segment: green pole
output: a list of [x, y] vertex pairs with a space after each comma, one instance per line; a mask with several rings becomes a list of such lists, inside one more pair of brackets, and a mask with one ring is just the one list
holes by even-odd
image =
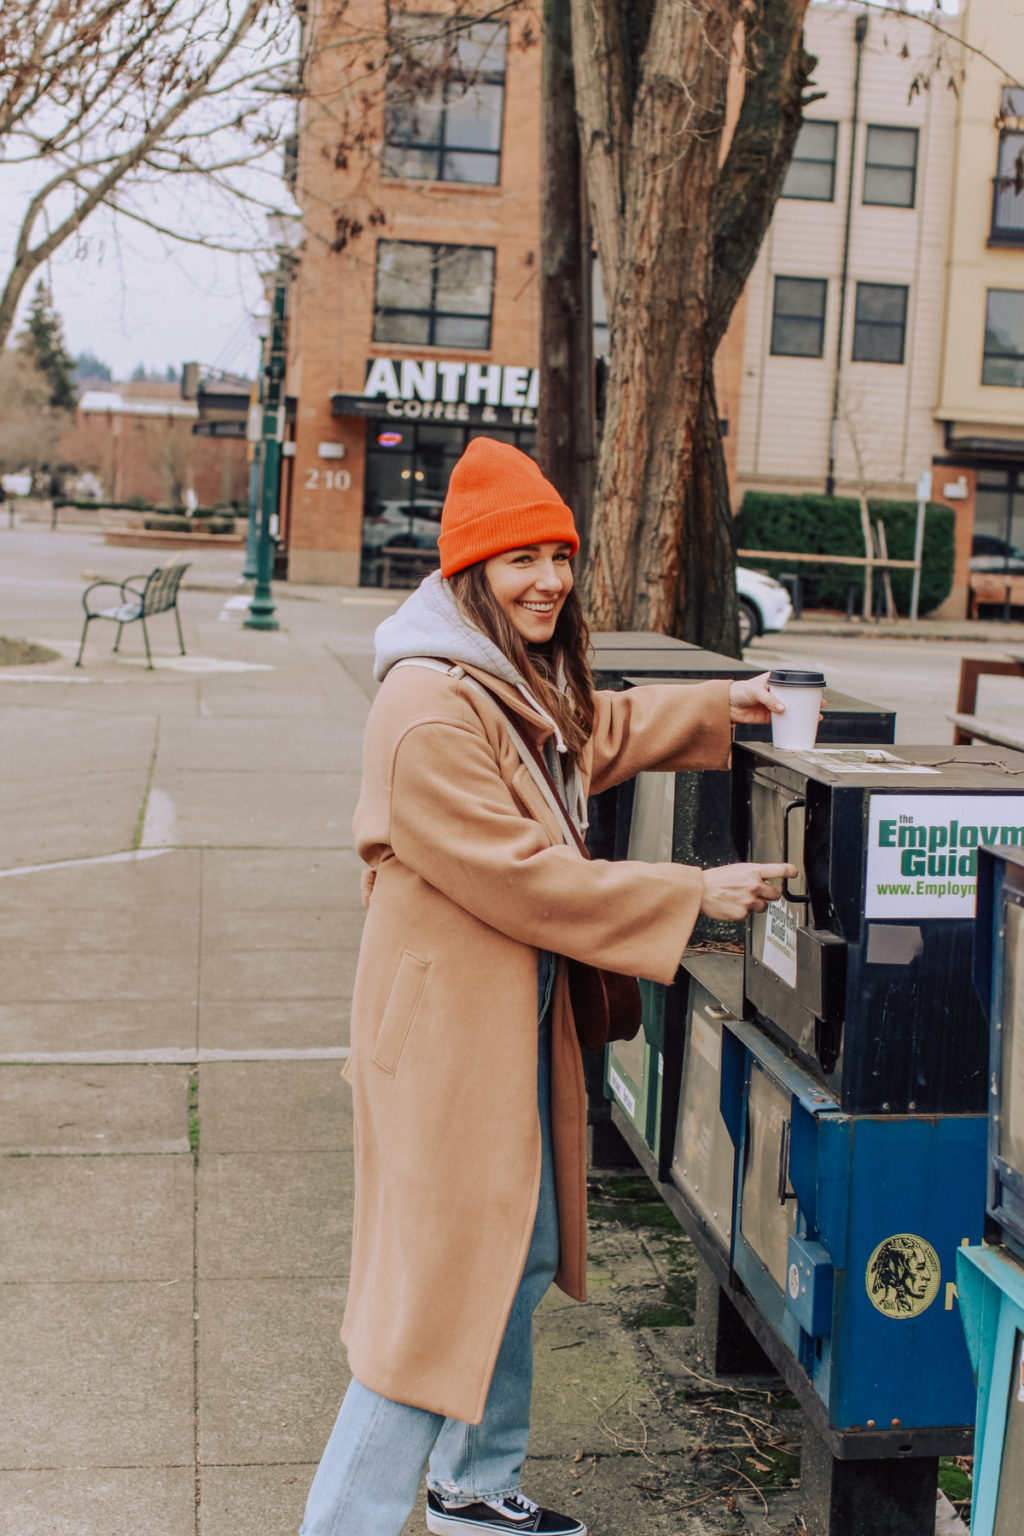
[[248, 522], [246, 533], [246, 555], [241, 580], [248, 582], [255, 581], [258, 573], [257, 560], [257, 549], [259, 530], [262, 487], [261, 482], [262, 401], [263, 383], [262, 377], [263, 365], [263, 354], [261, 345], [256, 392], [257, 397], [249, 409], [259, 408], [261, 438], [250, 442], [252, 453], [250, 464]]
[[273, 569], [273, 541], [271, 535], [271, 523], [278, 510], [281, 451], [284, 423], [284, 384], [286, 353], [286, 307], [290, 270], [287, 257], [281, 255], [274, 282], [268, 356], [265, 368], [265, 387], [263, 393], [262, 438], [262, 483], [259, 528], [256, 550], [256, 579], [248, 616], [244, 621], [244, 627], [265, 630], [278, 629], [270, 583]]

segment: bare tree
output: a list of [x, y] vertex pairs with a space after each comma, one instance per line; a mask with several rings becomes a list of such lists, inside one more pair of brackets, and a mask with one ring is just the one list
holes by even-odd
[[[610, 365], [586, 586], [591, 619], [602, 628], [651, 628], [739, 654], [732, 523], [713, 378], [714, 354], [756, 258], [791, 158], [812, 61], [803, 50], [802, 26], [808, 0], [572, 0], [573, 54], [585, 171], [610, 322]], [[742, 104], [724, 163], [721, 156], [731, 55], [737, 46], [746, 76]]]
[[[0, 12], [0, 195], [7, 213], [21, 207], [8, 273], [0, 279], [0, 347], [10, 333], [18, 303], [31, 276], [100, 209], [107, 208], [190, 242], [244, 250], [253, 248], [250, 230], [218, 233], [196, 227], [194, 182], [232, 193], [245, 204], [260, 205], [259, 162], [274, 147], [285, 126], [280, 99], [295, 89], [295, 20], [290, 0], [5, 0]], [[182, 183], [182, 218], [167, 228], [134, 197], [141, 185]], [[266, 201], [282, 201], [275, 187]]]

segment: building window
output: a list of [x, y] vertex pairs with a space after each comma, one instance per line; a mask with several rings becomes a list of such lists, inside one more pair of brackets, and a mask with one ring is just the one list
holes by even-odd
[[793, 155], [780, 196], [795, 199], [833, 201], [834, 191], [837, 133], [837, 123], [825, 121], [805, 121], [800, 129]]
[[997, 169], [993, 184], [993, 199], [989, 243], [995, 245], [1024, 245], [1024, 89], [1007, 85], [1002, 91]]
[[376, 285], [373, 333], [374, 342], [486, 350], [490, 345], [495, 256], [493, 248], [391, 241], [379, 241], [377, 248]]
[[807, 357], [822, 357], [823, 351], [827, 280], [776, 276], [775, 282], [771, 345], [771, 354]]
[[1022, 471], [981, 467], [977, 477], [972, 548], [970, 567], [975, 572], [1007, 571], [1018, 575], [1024, 572], [1024, 477]]
[[1024, 387], [1024, 291], [988, 290], [982, 377], [982, 385]]
[[875, 126], [868, 125], [862, 203], [912, 208], [915, 202], [918, 129]]
[[852, 360], [899, 364], [903, 364], [905, 337], [908, 289], [902, 285], [857, 283], [856, 292], [852, 354]]
[[492, 22], [480, 22], [445, 33], [443, 20], [437, 16], [398, 15], [391, 24], [395, 39], [394, 66], [388, 80], [382, 165], [385, 174], [398, 177], [490, 185], [499, 184], [508, 27]]

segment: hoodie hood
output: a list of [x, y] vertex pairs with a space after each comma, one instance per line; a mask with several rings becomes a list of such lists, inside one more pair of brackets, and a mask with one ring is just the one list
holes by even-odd
[[447, 580], [437, 570], [428, 576], [395, 613], [389, 616], [375, 631], [375, 679], [381, 683], [395, 663], [410, 657], [431, 657], [478, 668], [508, 683], [524, 694], [534, 708], [538, 707], [527, 691], [523, 678], [502, 651], [468, 619], [458, 605]]
[[586, 829], [586, 807], [579, 775], [574, 767], [566, 773], [560, 760], [567, 750], [556, 722], [531, 694], [525, 680], [504, 653], [462, 612], [448, 582], [438, 570], [426, 577], [405, 602], [376, 629], [374, 677], [380, 683], [397, 663], [412, 658], [428, 657], [478, 669], [512, 686], [535, 712], [551, 726], [555, 752], [544, 751], [559, 794], [579, 827]]

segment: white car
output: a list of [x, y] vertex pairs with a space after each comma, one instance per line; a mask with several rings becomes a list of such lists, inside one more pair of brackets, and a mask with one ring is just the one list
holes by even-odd
[[736, 580], [738, 599], [741, 647], [745, 647], [760, 634], [782, 630], [792, 615], [793, 609], [788, 591], [782, 584], [770, 577], [743, 567], [737, 567]]
[[440, 530], [440, 517], [443, 504], [440, 500], [421, 499], [414, 501], [387, 500], [378, 504], [375, 512], [364, 515], [362, 533], [363, 549], [381, 549], [389, 546], [426, 550], [436, 549]]

